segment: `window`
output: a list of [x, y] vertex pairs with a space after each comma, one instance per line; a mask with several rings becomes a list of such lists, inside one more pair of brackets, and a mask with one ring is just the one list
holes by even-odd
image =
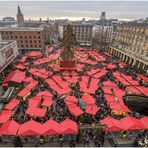
[[37, 48], [37, 45], [34, 46]]
[[6, 58], [9, 58], [13, 53], [13, 49], [12, 48], [10, 49], [6, 52], [5, 51]]

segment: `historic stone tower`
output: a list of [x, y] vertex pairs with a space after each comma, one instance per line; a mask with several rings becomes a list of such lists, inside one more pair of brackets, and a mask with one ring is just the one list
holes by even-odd
[[23, 27], [24, 23], [24, 17], [21, 11], [19, 5], [18, 7], [17, 18], [17, 22], [19, 27]]

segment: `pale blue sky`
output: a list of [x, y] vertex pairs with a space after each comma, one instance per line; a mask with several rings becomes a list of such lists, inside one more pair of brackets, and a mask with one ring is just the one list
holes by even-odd
[[108, 18], [129, 19], [135, 19], [148, 17], [148, 1], [119, 1], [69, 1], [71, 2], [65, 1], [24, 1], [19, 2], [15, 1], [0, 1], [0, 19], [1, 19], [6, 16], [9, 16], [16, 17], [17, 9], [17, 5], [19, 4], [24, 15], [25, 19], [31, 18], [34, 19], [39, 19], [40, 17], [45, 18], [49, 17], [50, 18], [60, 18], [60, 17], [64, 18], [66, 17], [71, 19], [75, 19], [84, 17], [88, 18], [92, 18], [96, 19], [100, 17], [101, 10], [102, 11], [106, 11], [107, 17]]

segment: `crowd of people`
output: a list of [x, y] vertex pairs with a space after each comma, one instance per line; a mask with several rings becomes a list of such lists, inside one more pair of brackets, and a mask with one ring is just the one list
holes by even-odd
[[[119, 119], [123, 118], [123, 115], [116, 115], [111, 112], [111, 110], [107, 104], [106, 99], [105, 101], [104, 93], [101, 87], [104, 81], [110, 80], [115, 82], [115, 78], [114, 78], [112, 73], [117, 71], [130, 75], [134, 79], [136, 79], [138, 74], [135, 69], [132, 69], [128, 66], [121, 68], [117, 62], [118, 59], [115, 57], [109, 57], [103, 53], [105, 52], [103, 51], [98, 53], [103, 56], [107, 59], [106, 61], [101, 63], [101, 62], [94, 66], [93, 66], [86, 64], [85, 65], [82, 72], [77, 72], [79, 76], [82, 75], [86, 75], [87, 71], [93, 68], [104, 68], [104, 64], [110, 64], [108, 63], [116, 64], [116, 68], [111, 70], [107, 70], [107, 71], [106, 75], [102, 76], [98, 85], [98, 88], [93, 96], [95, 100], [96, 105], [100, 108], [98, 112], [93, 117], [91, 114], [87, 120], [80, 120], [83, 118], [73, 116], [69, 111], [64, 101], [64, 97], [59, 95], [53, 89], [49, 87], [45, 80], [30, 74], [29, 71], [32, 66], [34, 67], [32, 61], [32, 59], [27, 59], [26, 63], [27, 62], [29, 62], [29, 66], [26, 68], [25, 72], [27, 77], [30, 76], [34, 79], [38, 81], [38, 85], [34, 88], [30, 95], [26, 98], [26, 100], [21, 102], [17, 108], [15, 109], [15, 113], [12, 118], [20, 124], [22, 124], [28, 121], [32, 118], [36, 121], [42, 123], [44, 123], [50, 119], [52, 119], [58, 122], [60, 122], [64, 121], [67, 117], [74, 121], [75, 121], [79, 124], [82, 123], [83, 125], [88, 124], [92, 125], [93, 124], [98, 124], [100, 120], [104, 119], [106, 117], [110, 116], [114, 118]], [[32, 117], [25, 113], [28, 107], [28, 101], [25, 101], [35, 96], [41, 91], [45, 91], [43, 90], [47, 90], [53, 94], [52, 98], [53, 102], [52, 106], [49, 108], [47, 108], [47, 111], [45, 117]], [[99, 141], [94, 130], [96, 129], [92, 128], [87, 128], [82, 130], [80, 128], [82, 135], [78, 140], [78, 142], [80, 138], [83, 142], [84, 146], [89, 146], [90, 141], [92, 141], [97, 147], [102, 146], [103, 146], [104, 142], [104, 132], [101, 132], [101, 137], [100, 135]], [[74, 84], [76, 85], [70, 85], [71, 89], [72, 89], [71, 96], [75, 96], [78, 100], [80, 100], [82, 96], [80, 89], [79, 83]], [[46, 66], [50, 63], [44, 64], [38, 67], [40, 67], [52, 72], [49, 76], [50, 78], [55, 73], [53, 70], [50, 66]], [[4, 76], [3, 74], [2, 79], [8, 75], [11, 71], [15, 69], [15, 67], [13, 66], [9, 66], [4, 72]], [[131, 116], [137, 117], [138, 119], [141, 115], [133, 111], [132, 110]], [[70, 146], [73, 147], [77, 144], [73, 141], [70, 141]], [[123, 85], [119, 84], [118, 83], [119, 88], [124, 89], [125, 89]], [[62, 78], [62, 71], [58, 71], [60, 72], [56, 72], [57, 75], [61, 75]], [[18, 63], [18, 59], [13, 62], [13, 64], [17, 64]], [[145, 86], [140, 80], [139, 82], [140, 84]], [[91, 57], [89, 58], [94, 61], [96, 60]], [[25, 85], [25, 81], [22, 85], [23, 88]], [[81, 80], [81, 77], [78, 79]], [[84, 109], [82, 108], [82, 110], [86, 110]], [[18, 98], [17, 95], [16, 98]]]

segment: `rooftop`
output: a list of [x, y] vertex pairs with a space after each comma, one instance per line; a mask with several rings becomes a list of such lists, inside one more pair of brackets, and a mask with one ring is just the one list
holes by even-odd
[[14, 42], [15, 42], [17, 41], [7, 40], [8, 41], [2, 40], [4, 41], [0, 41], [0, 50], [3, 48], [7, 47], [9, 45]]
[[43, 31], [44, 28], [37, 28], [23, 27], [6, 27], [1, 29], [0, 30], [1, 31]]
[[128, 22], [124, 23], [120, 26], [131, 26], [144, 27], [148, 27], [148, 24], [147, 23], [143, 23], [131, 22]]

